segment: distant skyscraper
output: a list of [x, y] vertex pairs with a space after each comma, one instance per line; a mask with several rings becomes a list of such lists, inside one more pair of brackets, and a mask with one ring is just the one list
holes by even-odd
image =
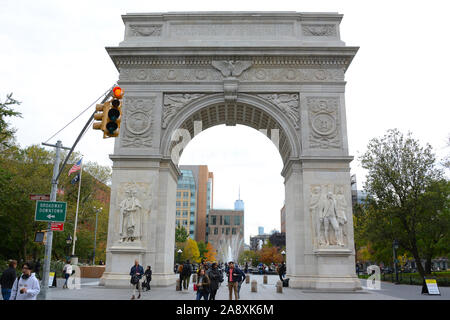
[[264, 227], [260, 226], [259, 228], [258, 226], [258, 235], [264, 235]]
[[239, 190], [238, 200], [235, 201], [234, 210], [239, 211], [244, 211], [244, 204], [243, 200], [240, 199], [240, 187]]

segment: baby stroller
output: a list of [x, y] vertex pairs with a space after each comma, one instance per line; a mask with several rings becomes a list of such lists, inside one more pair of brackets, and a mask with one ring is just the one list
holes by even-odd
[[143, 291], [147, 291], [151, 290], [150, 287], [151, 275], [145, 275], [145, 279], [142, 283], [142, 289]]

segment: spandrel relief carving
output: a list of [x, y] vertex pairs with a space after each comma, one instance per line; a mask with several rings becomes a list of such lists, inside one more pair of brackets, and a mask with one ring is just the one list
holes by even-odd
[[257, 96], [259, 96], [270, 102], [279, 108], [292, 122], [295, 128], [298, 129], [300, 120], [299, 102], [299, 98], [298, 94], [261, 94]]
[[206, 94], [165, 94], [164, 97], [164, 104], [162, 124], [162, 128], [166, 128], [171, 119], [182, 109], [189, 103], [192, 101], [204, 96]]

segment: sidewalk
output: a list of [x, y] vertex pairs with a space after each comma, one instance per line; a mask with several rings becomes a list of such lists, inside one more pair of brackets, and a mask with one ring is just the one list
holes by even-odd
[[[401, 299], [422, 300], [446, 300], [450, 299], [450, 288], [446, 287], [439, 288], [442, 296], [435, 296], [421, 295], [421, 286], [403, 285], [398, 285], [382, 282], [381, 286], [381, 290], [370, 290], [366, 289], [354, 293], [314, 292], [307, 290], [288, 288], [283, 288], [283, 293], [276, 293], [276, 283], [279, 279], [278, 276], [272, 275], [268, 276], [268, 285], [263, 284], [263, 276], [259, 275], [250, 275], [251, 280], [256, 279], [258, 283], [257, 293], [251, 292], [250, 284], [243, 283], [240, 294], [242, 300], [397, 300]], [[132, 293], [131, 284], [129, 289], [116, 289], [106, 288], [98, 285], [100, 279], [82, 279], [81, 284], [81, 289], [78, 290], [62, 289], [64, 279], [58, 279], [58, 287], [49, 289], [48, 299], [53, 300], [130, 300]], [[151, 291], [143, 292], [141, 298], [143, 300], [195, 300], [196, 294], [193, 290], [192, 280], [188, 289], [180, 292], [175, 290], [175, 285], [168, 287], [152, 287]], [[228, 300], [228, 289], [224, 281], [218, 291], [216, 297], [217, 300]], [[362, 280], [362, 286], [365, 287], [365, 280]]]

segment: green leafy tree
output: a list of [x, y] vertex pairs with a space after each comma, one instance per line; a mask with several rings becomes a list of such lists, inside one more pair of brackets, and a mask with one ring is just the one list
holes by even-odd
[[175, 230], [175, 239], [176, 243], [182, 243], [186, 242], [189, 236], [188, 232], [187, 232], [186, 228], [185, 228], [181, 226], [177, 226]]
[[16, 105], [20, 105], [20, 102], [16, 100], [12, 97], [12, 93], [7, 94], [6, 100], [3, 102], [0, 101], [0, 150], [6, 147], [11, 147], [11, 141], [13, 138], [16, 131], [15, 129], [10, 128], [8, 123], [5, 118], [8, 117], [21, 117], [21, 113], [13, 110], [12, 106]]
[[369, 143], [367, 150], [361, 157], [362, 167], [368, 171], [365, 188], [369, 195], [367, 199], [367, 223], [366, 227], [367, 237], [375, 247], [379, 245], [386, 247], [392, 246], [392, 242], [395, 238], [399, 243], [400, 248], [409, 251], [414, 258], [420, 274], [424, 277], [425, 271], [421, 263], [422, 254], [419, 242], [433, 236], [419, 231], [424, 225], [433, 223], [432, 217], [438, 212], [430, 212], [426, 214], [421, 208], [423, 204], [423, 195], [434, 182], [441, 179], [442, 174], [435, 166], [436, 161], [430, 145], [420, 146], [419, 142], [411, 137], [410, 133], [405, 136], [395, 129], [388, 131], [384, 137], [372, 139]]
[[206, 243], [203, 241], [198, 241], [197, 244], [199, 250], [200, 258], [201, 260], [206, 259], [207, 247]]
[[256, 267], [259, 263], [259, 256], [257, 252], [252, 250], [246, 250], [242, 252], [239, 257], [238, 260], [240, 264], [245, 264], [245, 262], [252, 262], [252, 266]]

